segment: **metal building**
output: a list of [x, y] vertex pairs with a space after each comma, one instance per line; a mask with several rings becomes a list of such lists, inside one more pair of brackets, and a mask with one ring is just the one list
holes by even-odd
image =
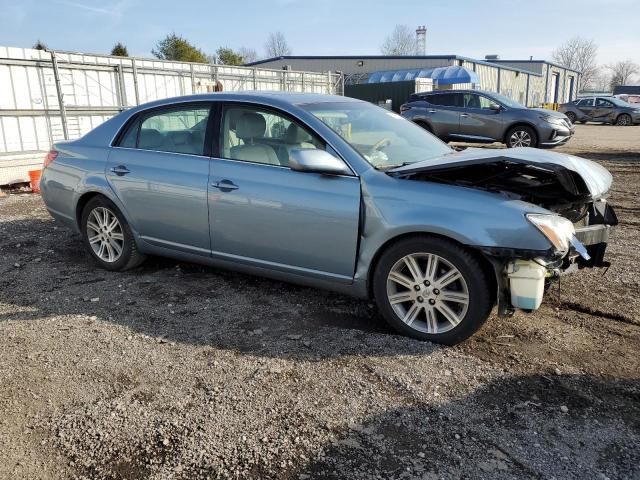
[[576, 99], [580, 83], [580, 72], [564, 68], [544, 60], [501, 60], [496, 56], [489, 56], [485, 61], [457, 55], [432, 55], [430, 56], [290, 56], [276, 57], [248, 64], [248, 65], [279, 69], [288, 68], [320, 72], [329, 71], [339, 71], [345, 74], [345, 82], [350, 83], [365, 83], [371, 74], [390, 71], [417, 69], [434, 69], [438, 67], [460, 66], [476, 73], [479, 78], [477, 88], [500, 93], [529, 106], [537, 106], [547, 103], [561, 103]]
[[343, 94], [343, 76], [338, 74], [296, 71], [285, 71], [278, 69], [216, 65], [64, 52], [57, 52], [20, 48], [0, 47], [0, 185], [28, 180], [27, 171], [40, 168], [45, 154], [53, 142], [79, 137], [118, 112], [139, 104], [167, 97], [222, 90], [277, 90], [305, 92]]

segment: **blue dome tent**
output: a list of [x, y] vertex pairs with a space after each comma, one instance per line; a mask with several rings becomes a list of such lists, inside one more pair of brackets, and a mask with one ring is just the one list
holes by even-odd
[[441, 85], [466, 84], [479, 84], [480, 80], [477, 73], [461, 66], [448, 66], [446, 67], [440, 67], [429, 69], [417, 69], [395, 70], [372, 72], [369, 76], [366, 83], [382, 83], [402, 81], [413, 80], [417, 78], [429, 78], [433, 80], [434, 84]]

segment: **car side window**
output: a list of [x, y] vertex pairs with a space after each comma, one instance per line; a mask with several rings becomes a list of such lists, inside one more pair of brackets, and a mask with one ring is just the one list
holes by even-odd
[[429, 102], [435, 105], [454, 107], [463, 107], [463, 95], [456, 93], [438, 93], [440, 94], [435, 94], [429, 97]]
[[119, 147], [132, 148], [137, 148], [137, 142], [140, 123], [140, 119], [138, 118], [130, 125], [122, 138], [119, 143]]
[[174, 107], [142, 115], [132, 123], [117, 146], [172, 153], [204, 155], [205, 136], [210, 110], [207, 106], [187, 107]]
[[488, 98], [478, 94], [470, 93], [465, 93], [464, 96], [464, 102], [465, 108], [485, 109], [490, 110], [492, 102]]
[[606, 100], [598, 98], [596, 101], [596, 107], [602, 107], [609, 108], [613, 107], [613, 104], [610, 102]]
[[220, 140], [220, 154], [224, 158], [271, 165], [284, 166], [289, 166], [289, 154], [294, 149], [323, 149], [327, 148], [322, 140], [306, 128], [284, 115], [270, 110], [247, 106], [230, 106], [224, 108], [224, 115], [221, 123]]
[[588, 107], [593, 106], [593, 99], [584, 99], [579, 102], [578, 106], [583, 107]]

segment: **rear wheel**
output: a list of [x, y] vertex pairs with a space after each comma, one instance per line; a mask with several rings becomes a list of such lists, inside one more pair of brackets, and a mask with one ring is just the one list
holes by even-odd
[[617, 117], [616, 124], [620, 126], [627, 126], [631, 125], [632, 121], [631, 116], [627, 114], [622, 114]]
[[506, 144], [508, 148], [525, 147], [536, 147], [538, 142], [536, 133], [531, 127], [525, 126], [516, 126], [509, 130], [506, 137]]
[[565, 114], [572, 124], [575, 123], [577, 118], [575, 113], [573, 112], [566, 112]]
[[81, 226], [82, 238], [88, 251], [101, 267], [113, 271], [122, 271], [135, 267], [144, 261], [145, 256], [138, 251], [133, 235], [125, 219], [114, 203], [102, 196], [96, 196], [90, 200], [84, 208], [81, 218]]
[[460, 246], [448, 240], [430, 237], [415, 237], [398, 242], [383, 253], [374, 271], [373, 286], [375, 299], [380, 311], [388, 323], [400, 333], [414, 338], [450, 345], [463, 341], [480, 328], [487, 318], [493, 305], [489, 278], [476, 258]]

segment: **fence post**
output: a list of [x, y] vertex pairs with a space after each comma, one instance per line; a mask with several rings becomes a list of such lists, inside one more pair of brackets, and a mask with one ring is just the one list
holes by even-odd
[[53, 70], [56, 87], [56, 91], [59, 104], [59, 108], [61, 119], [64, 140], [68, 140], [68, 130], [66, 112], [63, 100], [63, 95], [61, 87], [60, 77], [59, 73], [57, 60], [55, 55], [55, 51], [51, 50], [50, 53], [52, 61]]
[[137, 71], [136, 58], [132, 59], [132, 68], [133, 76], [134, 88], [136, 105], [140, 104], [139, 92], [138, 79]]
[[116, 69], [119, 87], [118, 89], [119, 103], [120, 110], [123, 111], [128, 107], [128, 101], [126, 95], [126, 90], [122, 65], [122, 62], [120, 65], [116, 65]]
[[192, 64], [190, 64], [190, 69], [191, 87], [192, 89], [191, 94], [196, 94], [194, 70], [194, 65]]
[[257, 84], [256, 73], [256, 69], [254, 68], [253, 67], [252, 72], [253, 86], [253, 90], [257, 90]]

